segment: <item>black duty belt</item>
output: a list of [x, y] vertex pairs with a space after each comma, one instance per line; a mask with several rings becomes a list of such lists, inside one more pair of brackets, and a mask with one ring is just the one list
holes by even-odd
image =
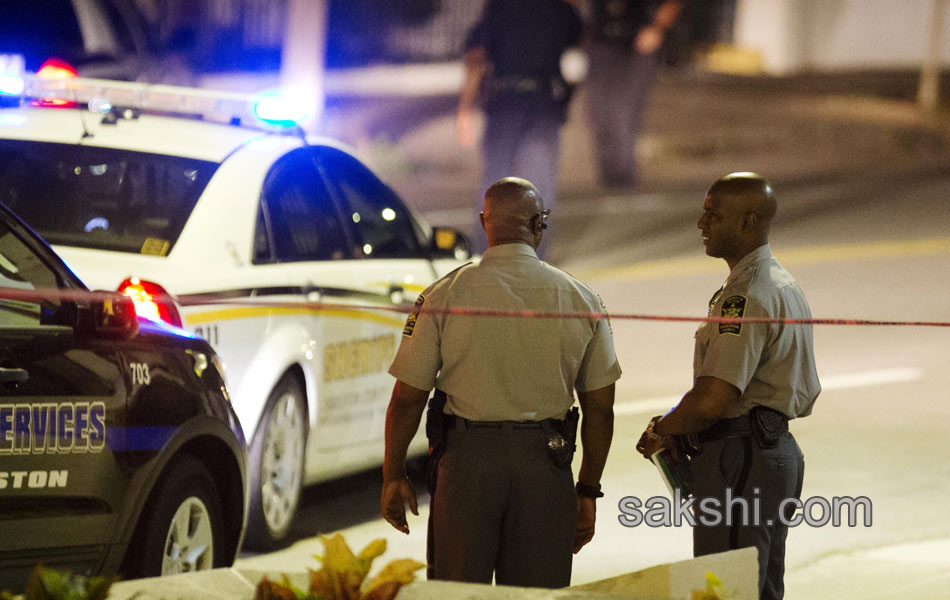
[[557, 431], [562, 431], [565, 421], [556, 419], [547, 419], [535, 421], [529, 420], [507, 421], [475, 421], [452, 415], [446, 415], [446, 428], [466, 429], [470, 428], [477, 429], [495, 429], [499, 430], [512, 429], [551, 429]]
[[698, 433], [699, 441], [705, 443], [730, 438], [740, 438], [752, 435], [749, 413], [738, 417], [726, 419], [721, 419], [705, 430]]
[[529, 93], [543, 91], [548, 93], [551, 89], [551, 79], [525, 76], [509, 75], [495, 78], [489, 83], [491, 90], [495, 93]]
[[774, 447], [772, 443], [764, 442], [766, 438], [772, 437], [773, 443], [776, 436], [788, 430], [788, 417], [780, 412], [764, 406], [757, 405], [752, 408], [750, 413], [733, 418], [721, 419], [705, 430], [698, 434], [699, 441], [704, 443], [724, 439], [754, 436], [762, 442], [764, 447]]

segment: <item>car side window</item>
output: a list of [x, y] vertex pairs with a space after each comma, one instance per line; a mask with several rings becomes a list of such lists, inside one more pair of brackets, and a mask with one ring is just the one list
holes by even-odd
[[317, 260], [337, 260], [353, 257], [337, 207], [320, 179], [313, 159], [305, 148], [291, 152], [275, 164], [264, 185], [261, 209], [258, 218], [254, 241], [255, 262], [295, 262]]
[[415, 232], [412, 217], [398, 196], [366, 167], [355, 158], [344, 152], [333, 148], [325, 147], [320, 149], [320, 163], [321, 173], [343, 205], [345, 214], [358, 236], [357, 245], [365, 258], [418, 258], [423, 256], [423, 251]]
[[15, 297], [21, 293], [36, 290], [55, 289], [60, 287], [60, 280], [54, 271], [41, 260], [39, 256], [4, 224], [0, 222], [0, 328], [24, 328], [37, 327], [55, 321], [54, 315], [60, 312], [61, 304], [59, 300], [41, 299], [29, 297]]

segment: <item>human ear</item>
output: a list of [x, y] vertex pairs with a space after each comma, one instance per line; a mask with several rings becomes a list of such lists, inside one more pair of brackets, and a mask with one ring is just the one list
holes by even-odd
[[752, 212], [748, 212], [743, 215], [743, 230], [749, 230], [754, 229], [758, 223], [758, 215]]

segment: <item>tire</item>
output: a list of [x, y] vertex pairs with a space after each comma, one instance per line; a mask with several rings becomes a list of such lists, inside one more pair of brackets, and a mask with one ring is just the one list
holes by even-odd
[[167, 467], [167, 472], [143, 515], [140, 544], [133, 544], [128, 551], [139, 555], [138, 575], [147, 577], [191, 572], [226, 566], [231, 563], [226, 556], [225, 528], [220, 501], [213, 479], [207, 468], [196, 458], [184, 455]]
[[271, 393], [249, 450], [249, 513], [244, 547], [256, 550], [268, 550], [279, 546], [288, 536], [299, 503], [302, 487], [307, 434], [307, 418], [306, 397], [298, 378], [289, 373], [281, 378]]

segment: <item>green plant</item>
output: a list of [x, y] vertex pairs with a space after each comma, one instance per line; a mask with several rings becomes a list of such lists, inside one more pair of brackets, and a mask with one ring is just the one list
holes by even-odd
[[0, 592], [0, 600], [106, 600], [110, 588], [117, 578], [98, 576], [89, 577], [63, 572], [37, 565], [31, 573], [24, 594], [16, 595], [6, 591]]
[[325, 557], [315, 556], [324, 565], [319, 571], [309, 570], [309, 590], [305, 592], [291, 584], [285, 574], [279, 583], [263, 577], [256, 588], [254, 600], [392, 600], [402, 585], [412, 582], [415, 578], [414, 572], [426, 566], [422, 563], [409, 559], [395, 560], [386, 565], [367, 585], [363, 586], [374, 560], [386, 550], [386, 542], [383, 538], [374, 541], [355, 556], [339, 533], [331, 537], [321, 535]]

